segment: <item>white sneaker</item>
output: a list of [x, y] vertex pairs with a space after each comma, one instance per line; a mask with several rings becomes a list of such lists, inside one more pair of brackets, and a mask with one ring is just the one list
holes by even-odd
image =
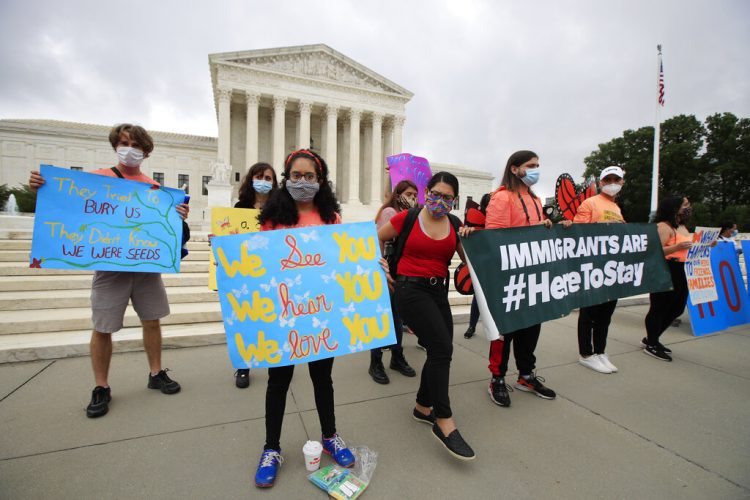
[[608, 374], [613, 372], [606, 366], [602, 363], [597, 355], [593, 355], [588, 357], [579, 357], [579, 363], [591, 369], [600, 373]]
[[607, 354], [603, 353], [598, 355], [595, 354], [594, 357], [598, 357], [600, 363], [609, 369], [611, 373], [616, 373], [618, 372], [618, 368], [614, 365], [611, 362]]

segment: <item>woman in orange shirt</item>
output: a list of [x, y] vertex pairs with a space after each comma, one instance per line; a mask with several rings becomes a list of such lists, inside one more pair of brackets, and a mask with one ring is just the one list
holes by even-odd
[[[539, 161], [537, 154], [531, 151], [523, 150], [514, 153], [508, 159], [500, 188], [494, 193], [487, 208], [486, 229], [541, 225], [551, 228], [553, 222], [545, 217], [540, 199], [530, 188], [539, 180]], [[541, 323], [512, 332], [505, 333], [501, 338], [490, 342], [489, 366], [492, 376], [488, 390], [491, 400], [501, 406], [510, 406], [510, 399], [504, 379], [507, 369], [510, 350], [512, 343], [519, 374], [515, 387], [520, 390], [533, 393], [544, 399], [555, 399], [556, 393], [542, 384], [543, 379], [534, 373], [536, 359], [534, 353], [541, 330]], [[570, 227], [571, 221], [563, 221], [566, 227]]]
[[658, 206], [654, 222], [656, 222], [659, 236], [672, 279], [673, 289], [669, 291], [654, 293], [650, 294], [650, 308], [645, 318], [647, 337], [642, 339], [641, 346], [646, 354], [664, 361], [672, 361], [671, 350], [659, 342], [659, 338], [672, 322], [684, 312], [688, 295], [687, 281], [684, 270], [684, 265], [688, 250], [692, 245], [692, 235], [684, 224], [692, 214], [692, 209], [688, 198], [681, 196], [675, 196], [661, 200]]

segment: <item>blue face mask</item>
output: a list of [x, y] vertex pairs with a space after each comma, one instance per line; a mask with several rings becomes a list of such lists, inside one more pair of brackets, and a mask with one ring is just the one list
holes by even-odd
[[539, 178], [539, 171], [538, 167], [533, 169], [529, 169], [525, 170], [525, 175], [521, 179], [526, 186], [530, 187], [538, 182]]
[[255, 179], [257, 180], [253, 180], [253, 187], [255, 191], [261, 194], [266, 194], [270, 192], [272, 188], [272, 181], [260, 180]]

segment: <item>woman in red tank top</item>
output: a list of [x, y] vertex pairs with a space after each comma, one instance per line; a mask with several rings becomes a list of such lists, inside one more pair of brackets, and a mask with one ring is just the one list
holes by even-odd
[[[403, 235], [399, 239], [406, 238], [400, 258], [396, 262], [396, 269], [389, 270], [395, 279], [395, 303], [401, 318], [411, 327], [426, 351], [427, 358], [422, 370], [420, 385], [413, 414], [415, 420], [431, 425], [433, 434], [454, 457], [463, 460], [475, 459], [475, 453], [461, 436], [454, 421], [449, 398], [449, 378], [453, 347], [453, 321], [447, 295], [448, 264], [456, 251], [465, 260], [458, 236], [470, 234], [474, 228], [462, 227], [457, 235], [450, 212], [458, 195], [458, 179], [448, 172], [440, 172], [432, 176], [426, 188], [426, 203], [423, 208], [400, 212], [378, 230], [378, 237], [383, 243]], [[407, 234], [404, 230], [408, 215], [413, 225]], [[413, 211], [419, 210], [415, 220]]]

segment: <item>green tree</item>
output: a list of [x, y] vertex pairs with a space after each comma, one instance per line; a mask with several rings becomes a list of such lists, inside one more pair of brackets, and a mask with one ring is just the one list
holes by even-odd
[[750, 119], [739, 119], [731, 113], [717, 114], [706, 118], [706, 127], [708, 131], [706, 142], [706, 151], [702, 158], [707, 174], [708, 191], [706, 194], [709, 202], [716, 205], [723, 211], [732, 206], [750, 205]]

